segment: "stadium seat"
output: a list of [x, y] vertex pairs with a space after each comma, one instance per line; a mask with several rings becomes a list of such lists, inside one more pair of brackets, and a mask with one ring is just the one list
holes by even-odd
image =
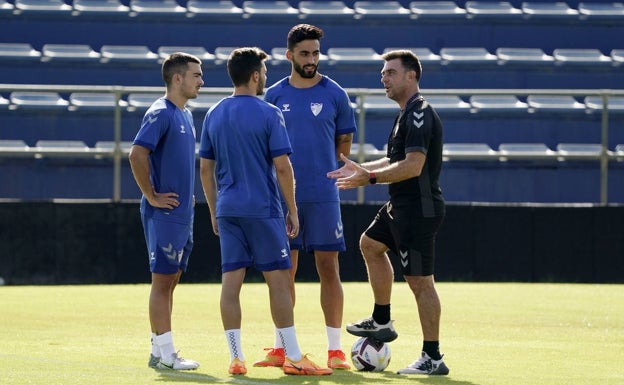
[[466, 65], [464, 64], [474, 65], [497, 64], [497, 56], [490, 53], [484, 48], [478, 47], [462, 47], [460, 48], [441, 48], [440, 51], [441, 63], [444, 65]]
[[521, 10], [515, 7], [509, 2], [499, 2], [477, 1], [467, 1], [465, 4], [466, 13], [467, 18], [479, 18], [498, 19], [503, 20], [516, 18], [519, 19], [522, 14]]
[[613, 49], [610, 54], [612, 60], [612, 64], [615, 66], [619, 66], [623, 64], [624, 62], [624, 49]]
[[556, 149], [559, 156], [559, 160], [566, 161], [564, 160], [600, 159], [602, 151], [602, 145], [593, 143], [558, 143]]
[[496, 159], [497, 154], [487, 143], [444, 143], [443, 148], [443, 157], [447, 160], [481, 160]]
[[3, 149], [25, 149], [29, 147], [25, 142], [24, 140], [14, 139], [0, 139], [0, 148]]
[[52, 61], [75, 61], [84, 63], [89, 62], [98, 62], [100, 59], [100, 54], [92, 49], [89, 45], [77, 44], [45, 44], [42, 48], [42, 54], [41, 61], [45, 62]]
[[350, 67], [359, 65], [372, 66], [378, 66], [380, 69], [383, 64], [381, 56], [373, 48], [367, 47], [348, 48], [336, 47], [332, 47], [327, 50], [327, 56], [329, 60], [328, 65], [339, 66], [346, 65]]
[[154, 102], [157, 99], [161, 96], [160, 94], [148, 93], [129, 93], [127, 99], [128, 104], [126, 109], [130, 112], [138, 111], [143, 112], [149, 108]]
[[453, 95], [425, 95], [425, 99], [431, 104], [436, 111], [443, 111], [446, 113], [453, 113], [451, 112], [461, 113], [470, 112], [470, 104], [462, 100], [459, 96]]
[[204, 47], [192, 46], [162, 46], [158, 48], [157, 53], [160, 59], [160, 60], [164, 60], [171, 54], [177, 52], [182, 52], [193, 55], [200, 59], [202, 62], [202, 66], [205, 66], [214, 62], [216, 57], [212, 54], [207, 51]]
[[385, 114], [395, 115], [399, 112], [399, 107], [397, 103], [384, 95], [368, 95], [364, 97], [363, 108], [364, 106], [364, 111], [368, 114]]
[[232, 51], [238, 47], [217, 47], [216, 46], [214, 56], [215, 54], [215, 64], [217, 65], [221, 65], [226, 63]]
[[500, 160], [504, 161], [513, 160], [538, 160], [551, 159], [556, 160], [556, 152], [550, 149], [543, 143], [501, 143], [498, 148], [498, 151], [500, 156]]
[[66, 109], [69, 104], [69, 102], [61, 97], [57, 92], [17, 92], [11, 92], [9, 109]]
[[9, 99], [4, 98], [1, 94], [0, 97], [0, 108], [7, 108], [10, 103]]
[[262, 19], [292, 20], [294, 21], [298, 20], [299, 10], [291, 6], [287, 1], [279, 0], [273, 1], [269, 0], [265, 1], [258, 1], [248, 0], [243, 2], [243, 12], [244, 10], [243, 18]]
[[73, 8], [72, 15], [76, 16], [80, 15], [99, 16], [126, 16], [129, 14], [130, 8], [122, 3], [118, 0], [73, 0]]
[[15, 61], [20, 61], [24, 60], [29, 61], [39, 61], [41, 57], [41, 52], [33, 48], [31, 44], [27, 43], [0, 43], [0, 61], [4, 60]]
[[507, 114], [513, 112], [517, 112], [526, 113], [528, 108], [528, 104], [523, 102], [513, 95], [475, 95], [470, 97], [471, 112], [479, 112], [477, 113], [488, 112], [503, 113]]
[[227, 21], [236, 21], [241, 19], [243, 14], [243, 9], [237, 6], [230, 0], [211, 1], [193, 0], [189, 0], [187, 3], [187, 17], [202, 18], [210, 18], [220, 22]]
[[14, 14], [18, 15], [21, 14], [32, 14], [64, 16], [71, 16], [72, 7], [61, 0], [15, 0], [14, 7]]
[[9, 15], [13, 13], [14, 11], [14, 4], [10, 2], [7, 0], [1, 0], [0, 7], [0, 15]]
[[90, 157], [92, 153], [90, 148], [81, 140], [38, 140], [35, 145], [35, 157], [39, 158], [47, 156], [72, 156], [70, 157], [89, 155]]
[[355, 19], [393, 19], [391, 20], [407, 19], [410, 17], [411, 13], [409, 9], [403, 7], [400, 2], [396, 1], [355, 1], [353, 7], [355, 14]]
[[353, 9], [348, 7], [343, 1], [301, 1], [298, 6], [299, 12], [299, 18], [310, 21], [319, 21], [336, 20], [351, 21], [353, 18], [355, 13]]
[[402, 49], [406, 49], [412, 51], [419, 59], [423, 65], [428, 64], [428, 65], [437, 64], [441, 64], [441, 59], [440, 55], [435, 54], [428, 48], [420, 47], [422, 48], [415, 48], [393, 47], [389, 47], [384, 49], [383, 53], [386, 53], [390, 51]]
[[538, 112], [542, 111], [547, 112], [558, 112], [569, 113], [575, 111], [585, 111], [585, 105], [575, 100], [573, 96], [557, 95], [529, 95], [527, 98], [527, 103], [529, 107], [529, 112]]
[[165, 17], [168, 19], [178, 16], [186, 16], [187, 10], [181, 6], [174, 0], [130, 0], [129, 5], [130, 8], [129, 17]]
[[459, 7], [454, 1], [414, 1], [410, 3], [411, 18], [416, 19], [448, 19], [452, 20], [463, 19], [466, 17], [466, 9]]
[[160, 57], [156, 53], [152, 52], [147, 46], [141, 45], [103, 45], [100, 50], [101, 56], [101, 62], [105, 63], [114, 62], [137, 63], [135, 64], [148, 63], [156, 63]]
[[[95, 151], [109, 153], [111, 156], [115, 148], [115, 141], [97, 141], [94, 146]], [[123, 154], [128, 154], [133, 144], [132, 141], [120, 141], [120, 148]]]
[[189, 99], [187, 103], [188, 108], [192, 111], [201, 111], [205, 112], [216, 103], [225, 97], [230, 96], [228, 95], [202, 94], [200, 94], [197, 98], [193, 99]]
[[553, 19], [560, 20], [577, 20], [579, 14], [577, 10], [573, 9], [564, 2], [556, 2], [552, 3], [548, 2], [523, 2], [521, 7], [524, 17], [528, 19], [545, 19], [549, 20]]
[[498, 58], [498, 63], [502, 65], [543, 65], [541, 64], [552, 65], [554, 61], [553, 57], [546, 54], [541, 48], [510, 48], [502, 47], [496, 49], [496, 55]]
[[619, 144], [615, 146], [615, 150], [614, 153], [617, 157], [617, 160], [620, 161], [624, 161], [624, 144]]
[[[601, 96], [586, 96], [584, 101], [587, 111], [591, 113], [596, 112], [600, 113], [603, 109], [603, 101]], [[624, 113], [624, 96], [609, 96], [607, 105], [609, 113]]]
[[555, 60], [555, 65], [587, 65], [591, 66], [600, 65], [611, 65], [611, 58], [605, 55], [597, 49], [588, 48], [586, 49], [555, 49], [553, 52], [553, 56]]
[[[111, 93], [94, 93], [81, 93], [72, 93], [69, 98], [69, 105], [68, 109], [71, 111], [84, 110], [90, 111], [99, 110], [103, 110], [112, 111], [116, 105], [115, 95]], [[119, 103], [120, 107], [127, 107], [127, 102], [120, 98]]]
[[597, 3], [589, 2], [580, 2], [578, 5], [578, 11], [581, 20], [599, 20], [603, 19], [608, 20], [622, 20], [624, 17], [624, 4], [620, 2], [601, 2]]

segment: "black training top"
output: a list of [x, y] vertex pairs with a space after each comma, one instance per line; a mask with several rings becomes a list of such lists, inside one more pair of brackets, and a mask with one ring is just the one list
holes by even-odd
[[438, 181], [442, 164], [443, 130], [442, 124], [438, 115], [430, 104], [418, 93], [411, 98], [406, 107], [395, 119], [393, 129], [389, 136], [387, 154], [391, 164], [405, 159], [406, 153], [418, 151], [426, 154], [426, 159], [420, 176], [389, 184], [390, 203], [397, 209], [403, 208], [415, 210], [415, 214], [424, 217], [432, 217], [443, 216], [445, 212], [445, 205], [440, 186]]

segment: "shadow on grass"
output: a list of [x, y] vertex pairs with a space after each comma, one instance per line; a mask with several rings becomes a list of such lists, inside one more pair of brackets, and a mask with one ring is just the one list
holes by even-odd
[[197, 372], [191, 371], [173, 371], [157, 370], [159, 376], [156, 381], [167, 383], [174, 381], [177, 383], [187, 382], [192, 383], [203, 383], [212, 384], [216, 383], [223, 382], [223, 380], [219, 378], [205, 374]]

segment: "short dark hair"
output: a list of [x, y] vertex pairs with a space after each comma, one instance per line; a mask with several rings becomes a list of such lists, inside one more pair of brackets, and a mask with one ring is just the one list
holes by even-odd
[[323, 36], [323, 31], [321, 28], [308, 24], [298, 24], [291, 28], [288, 34], [287, 39], [287, 49], [292, 51], [297, 44], [302, 41], [307, 40], [320, 40]]
[[257, 47], [244, 47], [235, 49], [231, 52], [227, 62], [227, 70], [234, 86], [241, 86], [247, 84], [255, 71], [260, 71], [262, 67], [262, 63], [268, 56], [263, 50]]
[[162, 77], [166, 85], [169, 86], [172, 81], [173, 75], [177, 73], [183, 75], [188, 69], [188, 63], [196, 63], [201, 65], [201, 60], [195, 56], [186, 53], [180, 52], [176, 52], [171, 54], [163, 61], [162, 68]]
[[409, 71], [412, 70], [416, 72], [416, 80], [420, 81], [422, 73], [422, 67], [420, 61], [416, 55], [412, 51], [408, 50], [393, 50], [383, 54], [382, 57], [385, 61], [388, 61], [396, 59], [400, 59], [402, 66]]

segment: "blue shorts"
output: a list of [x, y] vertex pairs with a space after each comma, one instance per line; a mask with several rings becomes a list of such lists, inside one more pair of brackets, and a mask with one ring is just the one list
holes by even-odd
[[151, 218], [147, 218], [142, 215], [141, 217], [144, 229], [144, 233], [147, 245], [150, 269], [151, 273], [166, 274], [176, 274], [179, 270], [186, 271], [188, 264], [189, 257], [193, 247], [193, 221], [187, 225], [173, 222], [162, 221]]
[[290, 269], [291, 265], [286, 225], [284, 218], [253, 218], [231, 217], [217, 217], [221, 250], [221, 264], [223, 273], [253, 266], [260, 271], [269, 271]]
[[298, 236], [290, 241], [290, 248], [304, 250], [308, 252], [312, 252], [316, 250], [323, 251], [346, 251], [344, 236], [343, 225], [341, 219], [340, 202], [303, 202], [297, 203], [300, 225], [300, 231]]

